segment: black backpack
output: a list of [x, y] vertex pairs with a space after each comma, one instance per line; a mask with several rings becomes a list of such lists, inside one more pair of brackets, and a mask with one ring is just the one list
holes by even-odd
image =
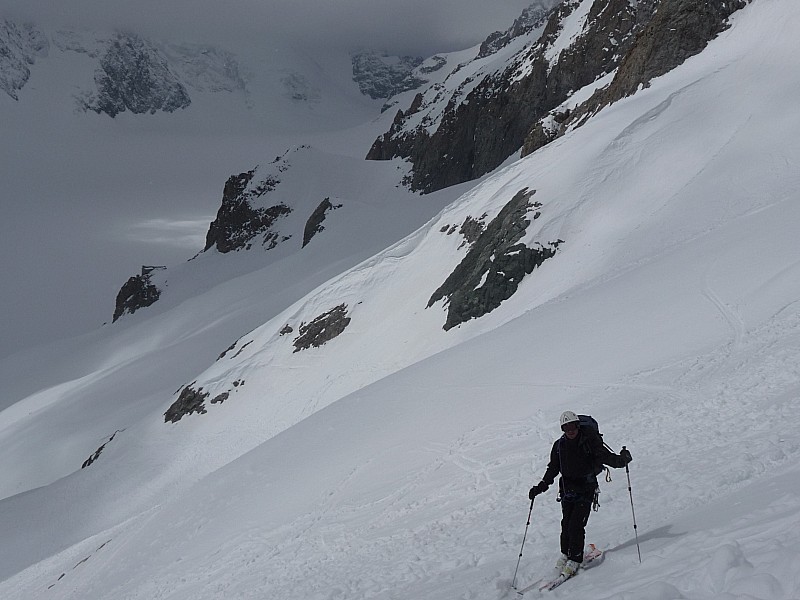
[[[603, 440], [603, 435], [600, 431], [598, 421], [592, 417], [593, 416], [580, 414], [578, 415], [580, 430], [588, 435], [598, 437], [605, 448], [612, 452], [614, 451]], [[595, 476], [607, 469], [601, 462], [597, 461], [594, 466]], [[587, 453], [592, 454], [590, 448], [587, 443], [586, 448]], [[594, 459], [597, 457], [591, 457]]]

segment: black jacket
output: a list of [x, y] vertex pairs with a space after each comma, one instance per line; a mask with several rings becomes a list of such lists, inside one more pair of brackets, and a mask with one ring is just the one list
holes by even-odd
[[557, 475], [561, 474], [560, 490], [562, 494], [575, 494], [583, 496], [592, 495], [597, 485], [596, 475], [601, 471], [604, 464], [618, 469], [625, 466], [625, 460], [612, 452], [605, 446], [599, 435], [581, 427], [578, 436], [573, 440], [569, 440], [564, 434], [555, 442], [551, 451], [549, 464], [542, 480], [546, 488], [553, 484]]

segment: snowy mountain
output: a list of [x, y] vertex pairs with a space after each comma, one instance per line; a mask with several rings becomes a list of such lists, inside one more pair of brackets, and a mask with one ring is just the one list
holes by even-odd
[[[527, 488], [540, 480], [564, 409], [595, 415], [610, 446], [631, 449], [630, 482], [620, 470], [601, 486], [601, 509], [589, 518], [589, 540], [606, 549], [606, 562], [554, 591], [554, 597], [788, 599], [800, 596], [794, 536], [800, 511], [797, 417], [800, 394], [800, 255], [797, 248], [800, 124], [794, 107], [800, 79], [796, 63], [800, 9], [794, 0], [756, 0], [744, 6], [691, 0], [613, 4], [604, 0], [562, 2], [545, 22], [529, 18], [508, 41], [430, 57], [411, 70], [429, 81], [390, 100], [418, 110], [381, 113], [378, 99], [364, 125], [305, 131], [306, 142], [263, 152], [216, 182], [213, 215], [193, 259], [141, 272], [143, 295], [158, 289], [158, 302], [120, 310], [115, 322], [85, 335], [0, 361], [0, 450], [6, 460], [0, 483], [0, 593], [5, 598], [385, 598], [503, 598], [517, 596], [510, 587], [524, 538], [518, 581], [527, 584], [542, 576], [557, 557], [559, 508], [553, 492], [536, 500], [529, 529]], [[434, 177], [418, 160], [362, 160], [373, 141], [441, 139], [448, 128], [461, 139], [486, 137], [491, 128], [472, 119], [476, 103], [492, 116], [490, 86], [516, 72], [521, 87], [536, 88], [526, 69], [566, 73], [567, 56], [604, 38], [623, 20], [631, 28], [616, 40], [629, 50], [606, 53], [587, 82], [567, 87], [528, 119], [479, 179], [413, 194], [414, 177]], [[680, 24], [702, 23], [705, 34], [663, 49], [678, 15]], [[536, 123], [552, 125], [550, 141], [517, 158]], [[135, 115], [147, 119], [187, 118], [196, 101], [178, 112]], [[652, 55], [670, 54], [671, 68], [653, 71]], [[461, 172], [455, 158], [439, 183]], [[20, 104], [36, 72], [17, 90]], [[616, 9], [609, 21], [589, 17]]]
[[[726, 26], [727, 16], [744, 5], [744, 1], [698, 3], [681, 0], [663, 0], [586, 2], [575, 0], [561, 2], [545, 21], [543, 15], [507, 43], [502, 54], [482, 52], [459, 74], [459, 85], [446, 87], [434, 85], [416, 99], [407, 111], [399, 113], [390, 130], [376, 140], [367, 157], [377, 160], [405, 157], [413, 164], [412, 189], [428, 192], [478, 177], [496, 168], [524, 144], [523, 155], [553, 140], [559, 129], [580, 125], [586, 113], [648, 85], [651, 78], [665, 73], [698, 52]], [[601, 87], [605, 88], [577, 110], [573, 122], [554, 127], [552, 122], [563, 123], [574, 109], [574, 97]], [[614, 78], [607, 90], [606, 78]]]
[[[20, 24], [4, 19], [0, 24], [0, 69], [2, 90], [16, 101], [20, 101], [20, 92], [28, 82], [36, 63], [82, 57], [83, 71], [91, 72], [91, 84], [74, 68], [67, 71], [72, 77], [73, 99], [78, 110], [88, 110], [114, 117], [126, 111], [138, 114], [175, 111], [187, 108], [192, 102], [192, 97], [206, 94], [235, 93], [245, 97], [252, 109], [253, 102], [252, 79], [257, 79], [252, 57], [238, 55], [219, 47], [189, 42], [161, 41], [130, 31], [122, 30], [103, 32], [75, 29], [57, 29], [49, 31], [28, 23]], [[309, 81], [309, 70], [289, 68], [291, 64], [278, 59], [276, 74], [260, 65], [260, 77], [266, 76], [279, 94], [295, 102], [320, 101], [321, 88]]]
[[[363, 96], [353, 78], [350, 52], [344, 49], [321, 56], [278, 39], [247, 41], [225, 45], [175, 37], [166, 40], [149, 35], [97, 30], [3, 23], [2, 31], [17, 31], [7, 44], [0, 40], [0, 80], [21, 82], [12, 95], [0, 90], [1, 132], [4, 139], [16, 141], [0, 145], [4, 197], [14, 209], [0, 225], [0, 248], [5, 276], [16, 284], [0, 300], [0, 310], [15, 315], [0, 337], [0, 357], [93, 330], [111, 318], [115, 294], [129, 275], [139, 273], [142, 265], [175, 265], [202, 251], [208, 227], [218, 209], [225, 180], [258, 164], [265, 164], [294, 147], [312, 142], [323, 151], [348, 155], [347, 143], [331, 140], [327, 132], [369, 129], [371, 138], [388, 124], [372, 123], [384, 101]], [[97, 82], [107, 75], [101, 66], [116, 41], [135, 38], [142, 52], [142, 79], [154, 83], [158, 71], [172, 84], [139, 90], [135, 63], [117, 71], [123, 77], [108, 88], [121, 92], [102, 101], [104, 105], [132, 106], [114, 116], [86, 109], [102, 99]], [[168, 90], [184, 90], [191, 103], [170, 113], [154, 107], [169, 96]], [[59, 310], [52, 310], [53, 290], [58, 290]], [[367, 144], [353, 143], [361, 160]]]

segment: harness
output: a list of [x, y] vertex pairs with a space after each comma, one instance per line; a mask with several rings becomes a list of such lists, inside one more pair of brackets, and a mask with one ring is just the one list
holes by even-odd
[[[597, 475], [605, 470], [605, 478], [606, 482], [611, 482], [610, 470], [607, 466], [600, 464], [600, 470], [595, 473], [594, 464], [594, 455], [588, 445], [588, 441], [582, 439], [579, 443], [579, 448], [585, 452], [592, 460], [593, 466], [592, 471], [585, 476], [587, 484], [594, 483], [594, 490], [591, 497], [592, 510], [596, 512], [600, 506], [599, 499], [600, 489], [597, 480]], [[559, 439], [558, 453], [559, 457], [559, 469], [561, 473], [561, 477], [559, 483], [559, 492], [556, 499], [558, 503], [562, 501], [571, 502], [579, 502], [586, 499], [587, 495], [576, 492], [565, 490], [564, 480], [563, 459], [562, 450], [564, 442], [563, 434]]]

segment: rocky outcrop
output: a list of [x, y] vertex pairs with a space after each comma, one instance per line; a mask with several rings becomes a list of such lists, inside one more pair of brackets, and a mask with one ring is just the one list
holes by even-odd
[[515, 293], [522, 279], [549, 258], [554, 256], [561, 240], [531, 248], [519, 242], [530, 223], [527, 214], [534, 209], [533, 219], [538, 218], [541, 204], [529, 201], [535, 192], [524, 189], [515, 195], [500, 212], [478, 236], [466, 256], [429, 300], [428, 307], [446, 298], [447, 316], [443, 329], [448, 330], [471, 319], [478, 318], [494, 310]]
[[123, 430], [117, 430], [112, 434], [108, 440], [95, 450], [95, 452], [86, 459], [82, 464], [81, 468], [83, 469], [88, 467], [96, 461], [100, 456], [108, 444], [113, 441], [117, 434]]
[[248, 92], [246, 79], [235, 56], [215, 46], [174, 41], [162, 43], [130, 33], [118, 32], [111, 34], [81, 30], [60, 29], [51, 35], [53, 46], [62, 52], [82, 54], [96, 63], [94, 89], [80, 89], [75, 95], [79, 109], [113, 116], [125, 111], [150, 114], [160, 111], [171, 112], [190, 105], [190, 92], [219, 93]]
[[326, 217], [328, 211], [341, 208], [341, 204], [337, 205], [333, 205], [329, 198], [325, 198], [314, 211], [307, 221], [304, 229], [304, 233], [302, 247], [306, 246], [316, 234], [324, 230], [323, 223]]
[[594, 0], [583, 28], [559, 53], [554, 51], [565, 21], [581, 4], [580, 0], [568, 0], [553, 11], [538, 42], [518, 56], [505, 71], [485, 78], [462, 99], [449, 105], [439, 125], [433, 133], [423, 126], [408, 130], [403, 122], [395, 122], [390, 130], [376, 141], [367, 155], [368, 159], [381, 160], [401, 157], [411, 160], [414, 168], [408, 185], [415, 191], [430, 192], [479, 177], [491, 171], [522, 147], [529, 132], [538, 120], [567, 99], [572, 92], [591, 83], [617, 66], [632, 42], [637, 23], [635, 6], [625, 0]]
[[185, 416], [195, 413], [202, 414], [206, 414], [205, 402], [210, 394], [203, 391], [202, 387], [194, 389], [190, 383], [181, 390], [178, 398], [168, 409], [164, 414], [165, 419], [165, 423], [175, 423]]
[[[196, 389], [192, 386], [196, 383], [194, 382], [180, 390], [178, 399], [172, 404], [164, 414], [165, 419], [165, 423], [175, 423], [179, 421], [184, 417], [195, 413], [200, 414], [207, 414], [205, 403], [211, 393], [204, 392], [202, 386]], [[221, 404], [230, 397], [230, 392], [226, 391], [216, 395], [210, 402], [212, 404]], [[245, 383], [238, 380], [232, 383], [235, 388]]]
[[132, 277], [125, 283], [117, 294], [114, 313], [112, 322], [116, 322], [119, 318], [125, 314], [133, 314], [138, 310], [149, 306], [153, 304], [160, 298], [161, 290], [152, 282], [151, 278], [153, 271], [167, 269], [163, 266], [142, 266], [141, 274]]
[[94, 78], [97, 90], [81, 99], [85, 109], [113, 117], [122, 112], [127, 111], [138, 114], [153, 113], [160, 111], [170, 112], [190, 106], [191, 100], [184, 86], [169, 68], [167, 58], [150, 42], [135, 34], [118, 33], [100, 59], [100, 65], [95, 74]]
[[626, 53], [610, 85], [595, 92], [592, 97], [555, 124], [552, 118], [547, 117], [534, 126], [526, 139], [522, 153], [523, 157], [548, 143], [569, 129], [580, 126], [591, 116], [607, 105], [650, 85], [651, 79], [665, 74], [677, 67], [690, 57], [700, 52], [718, 35], [728, 27], [727, 21], [731, 14], [747, 5], [744, 0], [650, 0], [640, 6], [639, 15], [640, 26], [634, 42]]
[[543, 24], [552, 6], [556, 2], [550, 1], [542, 1], [532, 4], [523, 10], [522, 14], [516, 19], [510, 28], [505, 31], [498, 31], [491, 34], [484, 41], [480, 47], [477, 59], [484, 58], [494, 54], [507, 45], [514, 39], [526, 34]]
[[253, 206], [253, 201], [275, 189], [281, 181], [270, 175], [257, 182], [254, 181], [255, 169], [229, 178], [224, 186], [222, 203], [214, 221], [210, 225], [206, 238], [204, 252], [214, 247], [220, 252], [224, 253], [250, 248], [254, 237], [263, 234], [262, 245], [269, 250], [285, 239], [270, 230], [276, 220], [290, 213], [291, 209], [283, 204], [277, 204], [266, 208]]
[[299, 328], [299, 336], [292, 342], [295, 348], [294, 352], [308, 349], [312, 347], [319, 347], [341, 334], [351, 322], [351, 318], [347, 316], [347, 305], [342, 304], [335, 307], [329, 311], [320, 315], [308, 323], [302, 323]]
[[14, 99], [18, 101], [18, 93], [26, 84], [30, 76], [30, 66], [34, 64], [37, 58], [47, 56], [49, 49], [49, 43], [43, 33], [30, 24], [18, 25], [8, 20], [0, 19], [0, 89]]
[[728, 20], [732, 13], [746, 6], [745, 0], [661, 0], [658, 4], [658, 9], [638, 35], [634, 44], [623, 60], [611, 85], [598, 94], [599, 105], [609, 104], [634, 93], [642, 87], [648, 87], [652, 79], [670, 71], [688, 59], [704, 50], [708, 43], [729, 27]]
[[353, 79], [359, 86], [360, 92], [374, 99], [387, 99], [399, 93], [417, 88], [425, 84], [426, 80], [414, 75], [414, 69], [421, 65], [424, 59], [417, 57], [394, 57], [372, 51], [367, 51], [352, 54], [352, 65]]
[[[664, 74], [699, 52], [726, 27], [728, 16], [745, 5], [745, 0], [565, 0], [552, 11], [538, 41], [515, 57], [504, 71], [487, 75], [463, 97], [454, 94], [436, 125], [410, 117], [417, 111], [399, 111], [389, 130], [375, 141], [366, 158], [374, 160], [386, 160], [398, 157], [408, 159], [414, 167], [406, 183], [415, 191], [430, 192], [485, 175], [521, 149], [523, 157], [550, 142], [564, 131], [579, 125], [604, 106], [647, 86], [652, 78]], [[599, 91], [585, 104], [569, 112], [561, 108], [572, 94], [617, 69], [612, 85]], [[506, 42], [507, 34], [495, 34], [484, 43], [479, 56], [489, 56]], [[566, 31], [566, 23], [582, 22], [582, 28]]]
[[556, 110], [551, 112], [546, 116], [536, 122], [529, 132], [524, 143], [521, 154], [523, 157], [546, 145], [558, 137], [563, 131], [564, 124], [569, 118], [571, 114], [571, 110], [560, 111]]

